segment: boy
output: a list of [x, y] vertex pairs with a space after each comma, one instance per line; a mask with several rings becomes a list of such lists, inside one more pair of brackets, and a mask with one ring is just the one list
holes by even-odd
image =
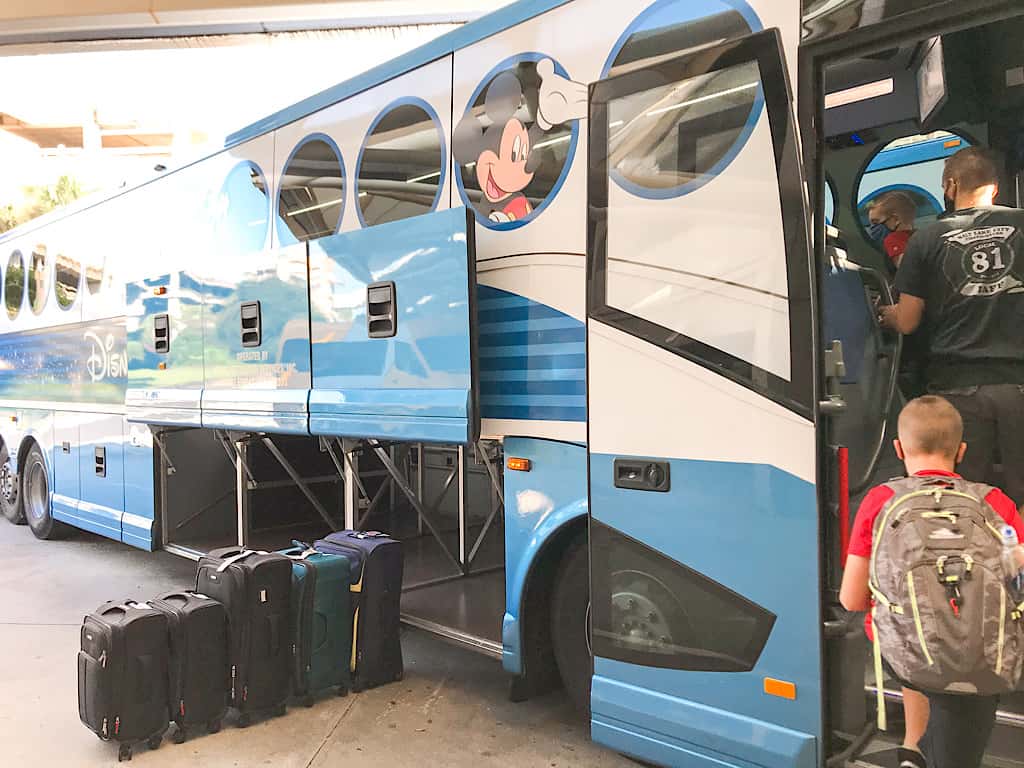
[[917, 210], [914, 201], [905, 192], [891, 191], [879, 195], [869, 209], [870, 234], [881, 245], [890, 259], [894, 269], [899, 267], [911, 236], [914, 234]]
[[[978, 768], [995, 722], [997, 697], [990, 697], [925, 693], [903, 686], [906, 735], [899, 754], [901, 768], [927, 768], [921, 749], [921, 742], [934, 768]], [[936, 396], [924, 396], [911, 401], [903, 408], [898, 421], [898, 438], [893, 442], [897, 455], [905, 464], [908, 476], [959, 478], [953, 469], [966, 453], [967, 445], [962, 441], [963, 424], [959, 413], [946, 399]], [[872, 606], [868, 584], [873, 532], [876, 518], [894, 493], [887, 485], [873, 488], [864, 499], [857, 513], [839, 599], [848, 611], [869, 611]], [[993, 489], [984, 500], [1004, 521], [1016, 529], [1019, 541], [1024, 541], [1024, 524], [1013, 501], [998, 489]], [[1024, 547], [1018, 545], [1016, 555], [1019, 563], [1024, 568]], [[870, 616], [867, 629], [871, 633]]]

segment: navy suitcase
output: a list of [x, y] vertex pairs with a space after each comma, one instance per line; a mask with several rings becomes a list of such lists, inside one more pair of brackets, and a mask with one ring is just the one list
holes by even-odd
[[228, 622], [226, 610], [222, 604], [210, 597], [190, 591], [177, 591], [164, 594], [149, 602], [151, 606], [165, 615], [168, 621], [170, 654], [169, 691], [169, 707], [172, 719], [176, 723], [175, 742], [185, 742], [189, 726], [204, 725], [211, 734], [219, 731], [227, 708], [229, 671], [228, 656]]
[[169, 722], [167, 687], [169, 650], [166, 616], [147, 605], [127, 600], [106, 603], [85, 617], [81, 630], [81, 649], [78, 655], [78, 695], [80, 720], [102, 739], [119, 742], [119, 761], [131, 760], [133, 743], [147, 741], [151, 750], [158, 747]]
[[289, 694], [292, 653], [289, 637], [292, 565], [289, 559], [279, 554], [229, 547], [214, 550], [199, 560], [196, 591], [223, 603], [228, 615], [229, 637], [229, 705], [239, 710], [238, 726], [248, 727], [252, 713], [266, 711], [278, 715], [284, 715]]
[[351, 684], [350, 664], [352, 637], [352, 615], [350, 585], [351, 563], [349, 556], [320, 553], [308, 545], [295, 542], [296, 546], [280, 552], [292, 561], [292, 609], [291, 633], [293, 660], [293, 694], [303, 698], [306, 706], [312, 706], [314, 693], [336, 687], [338, 695], [347, 695]]
[[319, 553], [347, 555], [352, 561], [351, 590], [353, 601], [353, 643], [351, 665], [353, 678], [352, 689], [358, 691], [403, 679], [403, 663], [400, 639], [400, 607], [403, 572], [403, 556], [401, 543], [380, 532], [341, 531], [331, 534], [313, 544]]

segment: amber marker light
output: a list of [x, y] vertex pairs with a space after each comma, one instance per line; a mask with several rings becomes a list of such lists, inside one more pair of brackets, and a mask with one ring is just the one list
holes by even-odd
[[764, 691], [766, 694], [790, 700], [796, 700], [796, 686], [794, 683], [770, 678], [764, 678]]
[[161, 370], [166, 370], [167, 368], [167, 363], [165, 362], [160, 362], [158, 365], [158, 369]]
[[525, 458], [509, 457], [507, 460], [506, 465], [509, 470], [527, 472], [531, 470], [531, 461]]
[[166, 286], [161, 286], [154, 288], [153, 293], [157, 296], [161, 296], [166, 294], [167, 290]]
[[960, 139], [949, 139], [944, 142], [943, 147], [946, 149], [948, 149], [960, 146], [962, 143]]

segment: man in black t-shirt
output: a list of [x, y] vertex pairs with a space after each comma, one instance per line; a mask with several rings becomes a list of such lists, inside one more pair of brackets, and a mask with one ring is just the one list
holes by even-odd
[[930, 340], [926, 379], [929, 392], [945, 395], [958, 409], [963, 417], [968, 452], [959, 468], [962, 475], [996, 485], [993, 468], [999, 455], [1005, 472], [1000, 482], [1017, 504], [1024, 503], [1024, 211], [993, 205], [998, 189], [998, 171], [988, 151], [973, 146], [958, 152], [946, 160], [942, 182], [949, 212], [911, 238], [895, 280], [901, 297], [897, 305], [880, 308], [880, 322], [907, 335], [923, 324]]

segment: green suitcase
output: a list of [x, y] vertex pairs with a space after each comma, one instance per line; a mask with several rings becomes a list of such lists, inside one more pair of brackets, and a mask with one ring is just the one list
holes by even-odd
[[306, 706], [312, 706], [314, 693], [336, 687], [339, 695], [346, 696], [351, 686], [352, 611], [350, 595], [351, 565], [349, 558], [343, 555], [323, 554], [297, 542], [295, 546], [280, 552], [292, 560], [292, 601], [291, 630], [293, 658], [293, 694], [303, 699]]

